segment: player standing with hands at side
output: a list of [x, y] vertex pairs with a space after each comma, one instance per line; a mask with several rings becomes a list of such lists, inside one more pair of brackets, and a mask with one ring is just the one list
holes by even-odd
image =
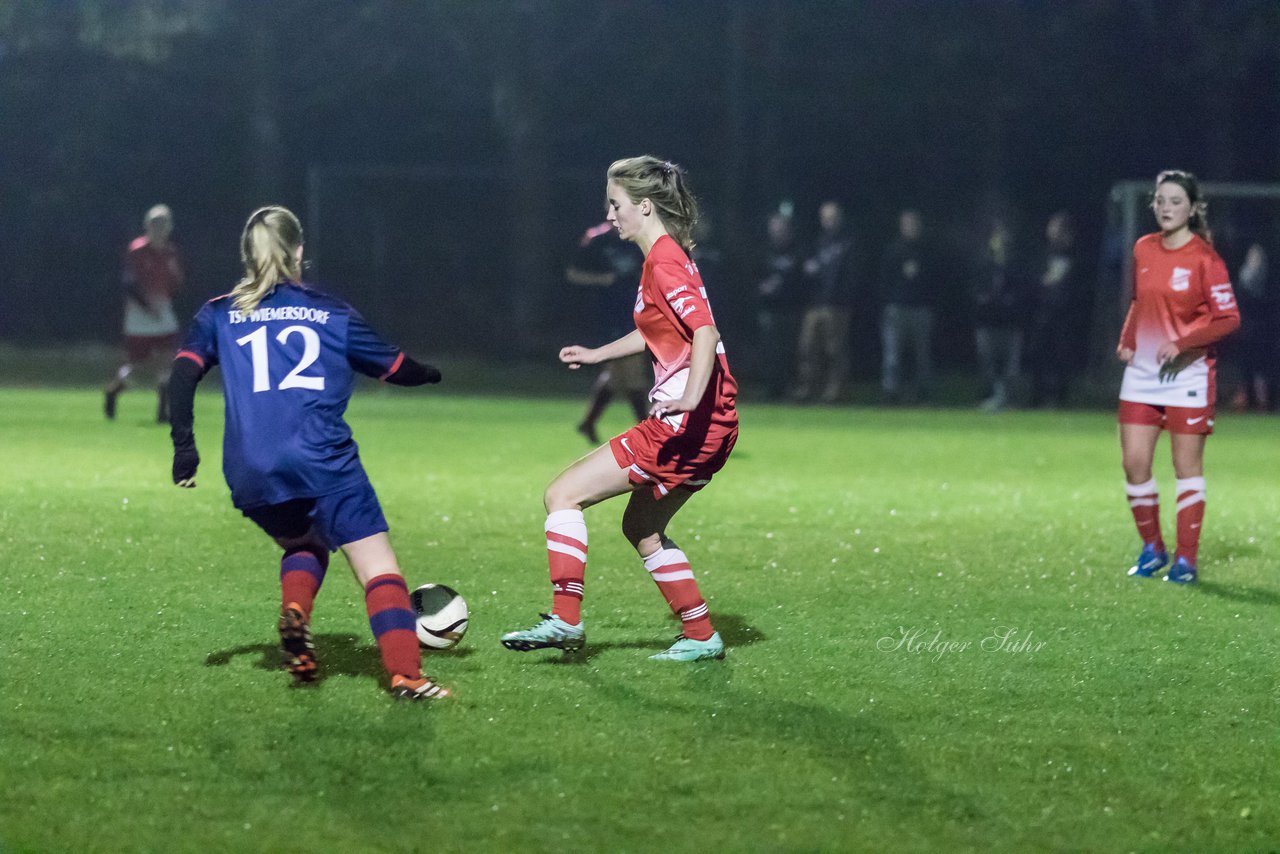
[[364, 591], [368, 615], [394, 695], [407, 699], [443, 699], [451, 693], [421, 673], [420, 652], [408, 590], [387, 535], [388, 527], [376, 495], [361, 464], [351, 430], [343, 419], [357, 371], [396, 385], [415, 386], [440, 381], [438, 369], [417, 362], [379, 338], [351, 306], [301, 284], [302, 230], [297, 218], [285, 208], [271, 206], [252, 213], [241, 236], [245, 276], [229, 294], [210, 300], [198, 313], [174, 364], [171, 380], [173, 479], [178, 486], [193, 487], [199, 459], [193, 435], [193, 397], [198, 381], [214, 364], [221, 366], [226, 410], [222, 467], [235, 505], [285, 550], [281, 563], [282, 604], [278, 626], [287, 669], [299, 684], [316, 679], [317, 663], [309, 626], [314, 599], [324, 579], [330, 552], [341, 548]]
[[1240, 327], [1240, 317], [1226, 267], [1211, 245], [1203, 200], [1197, 180], [1190, 173], [1170, 170], [1158, 174], [1152, 208], [1161, 231], [1141, 237], [1134, 246], [1133, 297], [1116, 351], [1125, 365], [1118, 413], [1126, 490], [1143, 547], [1135, 564], [1128, 570], [1131, 576], [1150, 577], [1168, 564], [1169, 558], [1161, 536], [1157, 487], [1152, 470], [1155, 447], [1161, 431], [1169, 431], [1177, 495], [1177, 550], [1165, 580], [1189, 584], [1197, 579], [1197, 553], [1205, 507], [1204, 447], [1214, 423], [1216, 342]]
[[736, 389], [698, 270], [689, 257], [698, 210], [679, 166], [648, 156], [618, 160], [607, 170], [607, 218], [622, 239], [636, 242], [645, 257], [634, 310], [636, 330], [599, 348], [571, 345], [560, 350], [559, 359], [572, 368], [650, 351], [655, 377], [649, 418], [572, 464], [549, 485], [544, 495], [546, 537], [553, 594], [552, 612], [530, 629], [504, 634], [502, 642], [509, 650], [526, 651], [545, 648], [580, 649], [586, 640], [580, 615], [588, 541], [583, 509], [615, 496], [630, 493], [621, 527], [684, 629], [672, 647], [650, 658], [667, 661], [690, 661], [723, 657], [725, 651], [684, 553], [665, 534], [667, 524], [684, 503], [724, 465], [737, 438]]
[[139, 365], [153, 368], [157, 374], [157, 422], [166, 423], [170, 420], [167, 396], [169, 366], [178, 338], [179, 327], [171, 301], [183, 285], [185, 273], [180, 253], [171, 239], [174, 224], [172, 211], [167, 205], [159, 204], [149, 209], [144, 216], [145, 234], [130, 242], [123, 266], [124, 309], [123, 330], [126, 355], [115, 376], [104, 390], [104, 414], [108, 420], [116, 417], [118, 398], [126, 388], [131, 375]]

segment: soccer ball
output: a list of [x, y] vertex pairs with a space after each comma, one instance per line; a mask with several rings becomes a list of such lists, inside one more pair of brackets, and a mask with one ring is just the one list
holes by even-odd
[[410, 598], [416, 614], [416, 633], [422, 647], [436, 649], [447, 649], [456, 645], [462, 638], [468, 626], [468, 608], [464, 599], [453, 588], [437, 584], [425, 584], [414, 590]]

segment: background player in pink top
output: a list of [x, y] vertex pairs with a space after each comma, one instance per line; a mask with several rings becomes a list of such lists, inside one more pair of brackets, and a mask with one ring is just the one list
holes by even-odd
[[131, 241], [121, 270], [124, 293], [123, 333], [126, 355], [114, 378], [104, 391], [104, 414], [109, 419], [115, 419], [118, 395], [126, 388], [129, 377], [138, 365], [146, 366], [156, 374], [158, 398], [157, 422], [168, 422], [167, 386], [169, 365], [176, 347], [179, 327], [171, 300], [183, 284], [185, 275], [180, 255], [172, 241], [173, 215], [168, 205], [158, 204], [149, 209], [144, 217], [145, 234]]
[[1240, 317], [1225, 265], [1211, 245], [1205, 214], [1206, 206], [1194, 175], [1176, 170], [1158, 174], [1152, 207], [1161, 231], [1142, 237], [1135, 243], [1133, 297], [1116, 352], [1126, 366], [1120, 394], [1119, 422], [1127, 495], [1144, 546], [1128, 574], [1148, 578], [1170, 562], [1160, 532], [1157, 486], [1152, 471], [1155, 446], [1162, 430], [1169, 431], [1177, 495], [1177, 546], [1174, 563], [1164, 580], [1185, 583], [1195, 582], [1197, 551], [1205, 507], [1204, 446], [1214, 424], [1216, 342], [1239, 327]]
[[573, 368], [650, 351], [655, 377], [649, 418], [572, 464], [545, 489], [546, 532], [553, 597], [552, 612], [531, 629], [504, 634], [502, 644], [518, 652], [544, 648], [581, 649], [585, 638], [580, 612], [588, 545], [583, 509], [620, 494], [630, 495], [621, 526], [684, 629], [674, 645], [652, 659], [684, 662], [724, 656], [724, 644], [714, 628], [685, 553], [664, 535], [667, 524], [684, 503], [723, 466], [737, 438], [736, 389], [697, 267], [689, 257], [698, 210], [679, 166], [648, 156], [619, 160], [608, 169], [607, 217], [622, 239], [635, 242], [646, 256], [634, 307], [635, 331], [596, 349], [573, 344], [560, 350], [559, 359]]

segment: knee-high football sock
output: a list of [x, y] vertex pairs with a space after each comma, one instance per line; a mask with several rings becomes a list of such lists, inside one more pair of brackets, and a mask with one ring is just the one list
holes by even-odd
[[714, 632], [709, 616], [709, 610], [700, 592], [686, 556], [675, 544], [668, 541], [665, 547], [644, 558], [644, 564], [673, 612], [682, 622], [683, 633], [686, 637], [697, 640], [708, 640]]
[[388, 573], [374, 577], [366, 587], [365, 597], [370, 626], [379, 646], [384, 666], [390, 676], [400, 675], [415, 679], [421, 676], [420, 651], [416, 633], [416, 618], [411, 605], [405, 580], [398, 574]]
[[286, 552], [282, 558], [280, 574], [282, 597], [282, 605], [286, 606], [292, 603], [299, 605], [305, 619], [310, 619], [315, 597], [324, 580], [329, 560], [329, 554], [322, 550], [296, 549]]
[[1159, 501], [1156, 481], [1153, 477], [1149, 482], [1138, 484], [1126, 483], [1125, 487], [1132, 513], [1140, 536], [1145, 545], [1154, 544], [1158, 550], [1164, 550], [1159, 521]]
[[577, 624], [581, 622], [581, 603], [583, 598], [588, 536], [583, 514], [580, 510], [561, 510], [550, 513], [546, 520], [545, 527], [550, 576], [553, 587], [553, 599], [552, 612], [566, 623]]
[[1205, 480], [1203, 476], [1176, 479], [1177, 503], [1177, 554], [1186, 558], [1193, 566], [1196, 562], [1202, 522], [1205, 510]]

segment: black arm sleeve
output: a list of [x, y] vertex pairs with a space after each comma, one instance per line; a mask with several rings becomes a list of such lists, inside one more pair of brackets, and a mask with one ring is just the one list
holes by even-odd
[[194, 448], [193, 422], [194, 395], [196, 387], [203, 374], [203, 369], [194, 361], [185, 357], [175, 358], [169, 382], [169, 398], [171, 433], [175, 451]]
[[416, 386], [439, 383], [442, 378], [440, 370], [433, 366], [419, 362], [406, 355], [395, 372], [384, 378], [387, 383], [403, 386]]

